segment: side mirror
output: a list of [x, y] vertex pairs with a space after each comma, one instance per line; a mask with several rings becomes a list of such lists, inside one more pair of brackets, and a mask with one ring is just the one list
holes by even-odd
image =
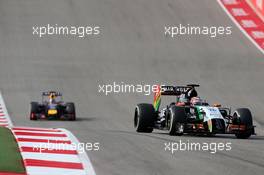
[[217, 103], [215, 103], [214, 102], [213, 107], [221, 107], [221, 104]]

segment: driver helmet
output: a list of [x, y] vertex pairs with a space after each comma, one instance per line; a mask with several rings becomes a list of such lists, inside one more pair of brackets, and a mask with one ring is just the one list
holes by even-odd
[[202, 100], [200, 97], [192, 97], [190, 103], [193, 105], [201, 105], [203, 101]]
[[181, 103], [188, 103], [188, 99], [186, 98], [185, 94], [181, 94], [183, 95], [180, 95], [178, 102]]
[[50, 103], [54, 103], [55, 101], [56, 96], [55, 93], [50, 93], [49, 97]]

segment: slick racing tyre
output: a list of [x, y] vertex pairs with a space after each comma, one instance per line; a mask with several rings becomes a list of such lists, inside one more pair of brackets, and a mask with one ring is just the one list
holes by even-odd
[[156, 113], [154, 108], [152, 104], [138, 104], [135, 109], [134, 122], [134, 127], [135, 127], [137, 132], [141, 132], [150, 133], [154, 130], [153, 129], [155, 118], [155, 113]]
[[183, 107], [172, 106], [169, 110], [170, 110], [169, 118], [168, 122], [169, 128], [169, 135], [175, 135], [179, 136], [183, 135], [184, 131], [184, 125], [186, 122], [186, 117], [185, 108]]
[[68, 103], [67, 102], [65, 111], [67, 118], [68, 116], [68, 120], [73, 121], [74, 121], [76, 120], [76, 116], [75, 107], [74, 103]]
[[38, 104], [37, 102], [31, 102], [31, 109], [30, 116], [30, 120], [37, 120], [37, 118], [36, 114], [39, 113]]
[[235, 134], [237, 138], [243, 139], [247, 139], [248, 138], [253, 134], [254, 134], [254, 130], [252, 118], [252, 115], [249, 109], [245, 108], [238, 108], [234, 113], [234, 120], [236, 120], [236, 124], [245, 125], [245, 131], [241, 131], [240, 133]]

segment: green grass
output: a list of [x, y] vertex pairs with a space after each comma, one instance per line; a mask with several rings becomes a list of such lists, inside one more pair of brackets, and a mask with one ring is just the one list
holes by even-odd
[[25, 173], [25, 169], [22, 161], [22, 157], [19, 151], [18, 145], [17, 144], [15, 138], [12, 133], [9, 129], [4, 127], [0, 127], [0, 172], [6, 172], [21, 173]]

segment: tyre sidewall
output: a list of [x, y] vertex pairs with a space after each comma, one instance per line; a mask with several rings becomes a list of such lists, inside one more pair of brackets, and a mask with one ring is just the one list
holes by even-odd
[[76, 114], [75, 107], [74, 103], [66, 103], [65, 113], [68, 117], [68, 119], [72, 121], [76, 120]]
[[152, 104], [138, 104], [135, 109], [134, 123], [134, 127], [135, 127], [137, 132], [152, 132], [153, 130], [154, 123], [155, 119], [155, 110]]
[[183, 107], [172, 106], [169, 110], [170, 114], [169, 130], [169, 134], [172, 135], [183, 135], [183, 132], [179, 132], [179, 127], [185, 126], [183, 125], [186, 123], [186, 119], [185, 108]]
[[36, 116], [39, 112], [39, 106], [37, 102], [31, 102], [30, 118], [30, 120], [37, 120], [37, 116]]
[[236, 116], [238, 121], [238, 124], [243, 125], [245, 125], [245, 128], [246, 130], [239, 133], [235, 134], [237, 138], [246, 139], [250, 137], [254, 132], [253, 122], [252, 115], [249, 109], [245, 108], [239, 108], [234, 112], [234, 116]]

